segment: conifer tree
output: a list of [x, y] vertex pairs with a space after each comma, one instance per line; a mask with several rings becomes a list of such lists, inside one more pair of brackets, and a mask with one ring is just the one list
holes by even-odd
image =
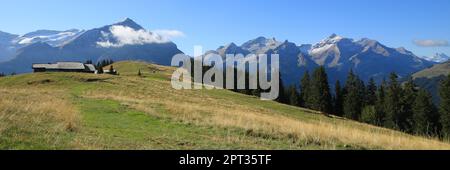
[[437, 110], [432, 102], [432, 98], [430, 94], [424, 90], [420, 90], [417, 95], [415, 99], [414, 104], [412, 109], [413, 113], [413, 131], [418, 134], [422, 134], [429, 135], [436, 134], [436, 133], [438, 129], [438, 116], [439, 116], [436, 110]]
[[329, 87], [327, 74], [324, 67], [320, 65], [313, 73], [313, 77], [312, 75], [310, 90], [311, 88], [311, 94], [310, 99], [312, 107], [312, 109], [326, 113], [330, 113], [331, 111], [331, 96], [330, 89]]
[[338, 79], [335, 84], [335, 94], [333, 107], [334, 109], [334, 114], [338, 116], [342, 116], [343, 114], [343, 88], [342, 90], [340, 82]]
[[412, 132], [413, 130], [412, 124], [413, 122], [413, 110], [412, 110], [416, 97], [417, 93], [416, 86], [411, 78], [404, 84], [402, 92], [404, 93], [401, 96], [401, 113], [399, 118], [400, 124], [399, 123], [400, 129], [401, 129], [406, 132]]
[[377, 98], [376, 94], [377, 88], [376, 84], [373, 78], [370, 78], [370, 79], [367, 86], [366, 91], [366, 98], [365, 96], [366, 100], [365, 105], [375, 105]]
[[348, 75], [345, 87], [345, 95], [343, 104], [344, 116], [344, 117], [355, 120], [359, 120], [362, 109], [363, 102], [361, 94], [362, 95], [363, 93], [361, 87], [361, 82], [359, 78], [354, 74], [352, 70], [351, 69]]
[[299, 104], [299, 95], [296, 88], [294, 87], [296, 86], [290, 86], [288, 90], [288, 93], [287, 93], [289, 97], [289, 105], [296, 106], [300, 105]]
[[440, 99], [440, 107], [439, 111], [440, 117], [440, 122], [442, 126], [442, 133], [445, 137], [449, 138], [450, 136], [450, 75], [448, 75], [447, 78], [440, 83], [439, 93]]
[[378, 124], [378, 121], [377, 114], [375, 106], [371, 105], [365, 106], [362, 110], [360, 121], [371, 124], [376, 125]]
[[303, 76], [300, 83], [300, 103], [299, 103], [301, 107], [310, 108], [309, 93], [310, 95], [310, 76], [308, 71], [306, 71]]
[[397, 80], [398, 76], [394, 73], [391, 73], [390, 78], [389, 84], [387, 88], [386, 93], [384, 105], [385, 116], [384, 125], [386, 127], [394, 129], [400, 129], [401, 107], [401, 102], [400, 102], [402, 90]]
[[97, 70], [98, 75], [99, 74], [103, 74], [104, 72], [103, 67], [98, 67]]
[[[286, 104], [290, 104], [288, 103], [289, 101], [289, 100], [286, 94], [286, 92], [282, 79], [280, 74], [279, 76], [279, 95], [277, 99], [276, 100], [277, 102]], [[236, 80], [235, 82], [237, 82]]]
[[383, 123], [385, 116], [384, 106], [385, 104], [385, 88], [387, 85], [385, 80], [384, 78], [382, 82], [380, 85], [377, 90], [377, 99], [375, 105], [376, 115], [377, 121], [376, 125], [380, 125], [379, 126], [383, 125]]

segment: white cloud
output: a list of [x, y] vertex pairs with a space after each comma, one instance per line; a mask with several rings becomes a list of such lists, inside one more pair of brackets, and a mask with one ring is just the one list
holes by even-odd
[[[154, 43], [165, 43], [170, 42], [171, 38], [179, 37], [185, 35], [181, 32], [176, 30], [155, 30], [158, 32], [154, 33], [149, 31], [141, 29], [142, 30], [135, 30], [132, 28], [124, 26], [117, 25], [110, 28], [110, 34], [108, 33], [102, 32], [104, 41], [97, 42], [98, 45], [104, 47], [121, 47], [127, 45], [140, 45]], [[114, 39], [114, 41], [111, 41], [110, 37]]]
[[161, 30], [157, 30], [151, 31], [167, 39], [179, 38], [180, 37], [185, 37], [185, 34], [183, 32], [176, 30], [163, 30], [159, 29]]
[[425, 47], [432, 47], [445, 46], [449, 46], [449, 45], [448, 41], [444, 40], [414, 40], [413, 43], [418, 46]]

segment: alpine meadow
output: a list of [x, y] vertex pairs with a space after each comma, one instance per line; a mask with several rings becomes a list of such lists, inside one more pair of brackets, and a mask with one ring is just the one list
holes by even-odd
[[314, 166], [337, 165], [349, 166], [355, 163], [378, 166], [383, 166], [388, 162], [414, 166], [427, 160], [436, 161], [427, 165], [449, 162], [450, 155], [439, 155], [450, 148], [450, 0], [363, 0], [322, 0], [318, 1], [266, 0], [126, 0], [82, 0], [61, 2], [57, 0], [15, 0], [0, 2], [0, 156], [5, 155], [1, 162], [12, 163], [15, 158], [21, 161], [15, 165], [34, 165], [46, 162], [76, 165], [80, 162], [93, 162], [105, 165], [146, 166], [161, 165], [166, 168], [270, 168], [282, 165], [301, 167], [309, 163]]

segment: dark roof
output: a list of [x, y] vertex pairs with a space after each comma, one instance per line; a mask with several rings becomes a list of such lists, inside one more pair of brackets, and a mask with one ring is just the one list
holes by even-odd
[[85, 64], [78, 62], [58, 62], [54, 64], [33, 64], [32, 67], [34, 69], [40, 68], [43, 69], [51, 69], [68, 70], [84, 70], [95, 71], [95, 66], [91, 64]]

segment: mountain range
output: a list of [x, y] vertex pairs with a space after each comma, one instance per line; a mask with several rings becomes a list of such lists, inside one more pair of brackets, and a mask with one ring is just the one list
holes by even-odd
[[331, 85], [334, 81], [339, 80], [343, 83], [349, 71], [352, 70], [366, 82], [372, 77], [378, 82], [387, 77], [391, 72], [395, 72], [401, 77], [405, 77], [411, 74], [429, 67], [436, 63], [418, 57], [404, 48], [391, 48], [384, 45], [377, 41], [366, 38], [355, 40], [333, 34], [316, 44], [310, 44], [296, 45], [295, 43], [287, 41], [278, 41], [274, 38], [259, 37], [248, 41], [239, 46], [233, 43], [220, 47], [216, 50], [207, 52], [208, 53], [217, 53], [223, 57], [227, 54], [241, 53], [245, 55], [250, 53], [263, 54], [279, 54], [280, 58], [280, 70], [283, 80], [287, 85], [298, 84], [301, 77], [307, 70], [311, 72], [314, 68], [323, 65], [327, 70]]
[[172, 56], [181, 52], [174, 43], [158, 35], [146, 30], [131, 19], [128, 18], [120, 22], [102, 27], [84, 31], [75, 29], [64, 31], [42, 30], [37, 31], [20, 36], [8, 33], [0, 32], [0, 72], [8, 73], [22, 73], [31, 72], [31, 63], [44, 63], [60, 61], [78, 61], [83, 62], [87, 60], [98, 61], [105, 59], [111, 59], [116, 61], [125, 60], [141, 60], [156, 63], [163, 65], [170, 65]]
[[[147, 30], [132, 20], [128, 18], [120, 22], [89, 30], [83, 30], [73, 29], [64, 31], [44, 30], [35, 31], [21, 36], [7, 33], [0, 31], [0, 73], [22, 73], [31, 72], [31, 63], [45, 63], [61, 61], [78, 61], [83, 62], [87, 60], [98, 61], [105, 59], [111, 59], [116, 61], [127, 60], [141, 60], [163, 65], [170, 65], [172, 56], [181, 52], [173, 42]], [[439, 54], [426, 60], [417, 56], [404, 48], [394, 48], [388, 47], [375, 40], [365, 38], [357, 40], [333, 34], [315, 44], [296, 44], [287, 40], [279, 41], [274, 38], [258, 37], [239, 45], [232, 43], [222, 46], [215, 50], [210, 51], [206, 53], [216, 53], [224, 57], [227, 54], [280, 54], [280, 68], [282, 79], [286, 85], [297, 85], [305, 71], [310, 71], [321, 65], [326, 66], [331, 86], [337, 79], [344, 83], [348, 72], [352, 70], [365, 81], [373, 77], [378, 83], [392, 72], [396, 72], [401, 77], [406, 77], [416, 72], [430, 67], [438, 62], [444, 61], [447, 56], [443, 54]]]

